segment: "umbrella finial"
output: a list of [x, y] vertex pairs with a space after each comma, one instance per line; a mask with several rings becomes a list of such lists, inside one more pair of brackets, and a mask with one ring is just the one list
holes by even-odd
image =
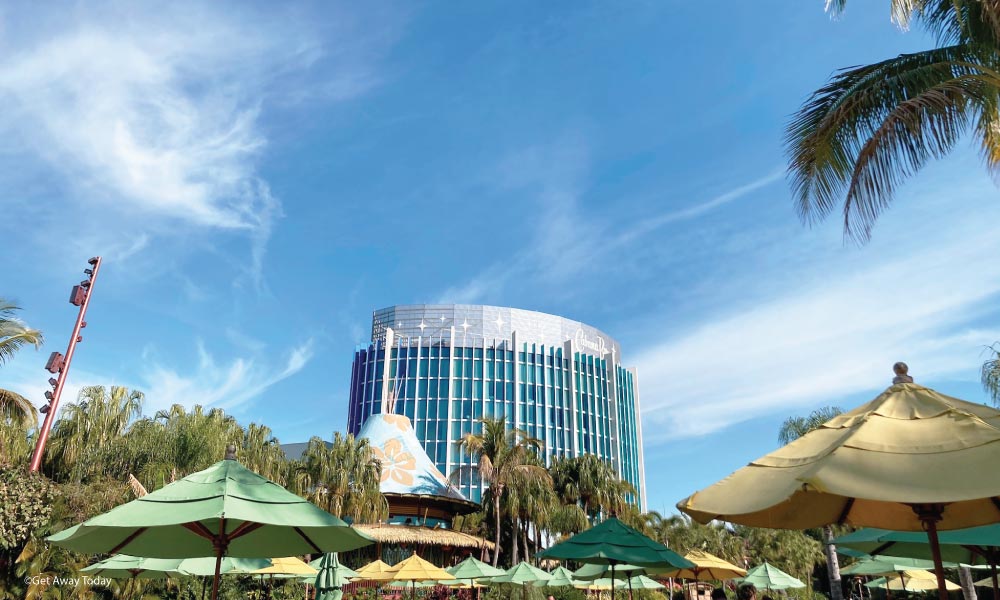
[[226, 448], [225, 460], [236, 460], [236, 446], [233, 444], [229, 444]]
[[913, 378], [908, 375], [908, 365], [903, 362], [896, 362], [893, 366], [893, 370], [896, 376], [892, 380], [892, 384], [909, 383], [913, 383]]

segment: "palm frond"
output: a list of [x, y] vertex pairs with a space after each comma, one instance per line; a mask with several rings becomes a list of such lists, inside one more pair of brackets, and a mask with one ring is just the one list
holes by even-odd
[[866, 241], [877, 218], [887, 208], [898, 185], [921, 168], [929, 159], [944, 156], [974, 119], [997, 96], [998, 82], [989, 70], [981, 66], [983, 55], [992, 54], [991, 49], [966, 43], [902, 56], [871, 65], [847, 69], [834, 76], [828, 84], [813, 94], [787, 128], [785, 140], [790, 159], [790, 176], [801, 219], [811, 224], [823, 219], [843, 200], [845, 236], [861, 242]]
[[8, 422], [21, 428], [27, 428], [32, 429], [38, 425], [38, 415], [37, 410], [33, 404], [25, 397], [10, 390], [0, 389], [0, 423]]
[[981, 382], [983, 387], [990, 396], [995, 405], [1000, 405], [1000, 341], [987, 348], [988, 352], [992, 353], [992, 357], [984, 362], [981, 367]]

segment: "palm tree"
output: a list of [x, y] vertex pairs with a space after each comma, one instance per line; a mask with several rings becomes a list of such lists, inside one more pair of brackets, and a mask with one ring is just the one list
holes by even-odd
[[368, 438], [357, 439], [351, 434], [344, 436], [336, 432], [330, 445], [317, 436], [310, 439], [298, 466], [294, 467], [294, 482], [298, 493], [320, 507], [338, 517], [347, 517], [356, 523], [371, 522], [384, 518], [388, 513], [388, 505], [380, 490], [382, 470], [381, 462], [373, 456]]
[[[32, 345], [37, 348], [41, 346], [43, 339], [41, 332], [30, 328], [14, 316], [19, 307], [4, 298], [0, 298], [0, 365], [11, 359], [18, 350], [27, 345]], [[21, 395], [9, 390], [0, 389], [0, 423], [14, 426], [25, 429], [37, 427], [37, 411], [32, 403]]]
[[[889, 207], [897, 187], [931, 160], [948, 154], [963, 135], [971, 131], [979, 144], [987, 168], [995, 173], [1000, 165], [1000, 85], [1000, 3], [988, 0], [891, 0], [893, 17], [902, 28], [914, 21], [932, 33], [939, 40], [939, 47], [840, 71], [808, 99], [787, 127], [785, 141], [790, 161], [789, 172], [801, 219], [810, 223], [823, 219], [842, 203], [845, 236], [860, 242], [867, 241], [880, 214]], [[847, 0], [829, 0], [828, 5], [835, 13], [844, 9]]]
[[[779, 441], [783, 444], [787, 444], [818, 428], [827, 421], [844, 412], [840, 407], [825, 406], [815, 410], [805, 417], [797, 416], [789, 417], [783, 422], [778, 435]], [[832, 600], [843, 600], [843, 595], [838, 558], [836, 552], [836, 547], [833, 542], [834, 536], [832, 525], [826, 525], [823, 529], [825, 549], [831, 595]]]
[[127, 456], [120, 450], [128, 444], [124, 437], [130, 424], [140, 416], [144, 396], [142, 392], [119, 386], [112, 386], [110, 390], [102, 386], [90, 386], [82, 389], [77, 402], [67, 405], [62, 416], [55, 425], [50, 442], [51, 450], [48, 454], [54, 478], [63, 478], [80, 483], [92, 474], [119, 474], [129, 467], [122, 463]]
[[788, 417], [783, 423], [779, 431], [778, 437], [780, 444], [787, 444], [800, 437], [816, 429], [829, 420], [843, 413], [843, 409], [833, 406], [826, 406], [814, 410], [808, 415], [804, 417], [800, 416]]
[[995, 406], [1000, 404], [1000, 341], [987, 348], [987, 351], [993, 354], [991, 358], [985, 361], [981, 367], [981, 382], [983, 387], [990, 396]]
[[550, 469], [554, 488], [564, 504], [578, 504], [592, 521], [600, 514], [621, 513], [629, 503], [627, 498], [636, 496], [635, 488], [620, 478], [610, 463], [593, 454], [584, 454], [580, 456], [554, 459]]
[[481, 433], [469, 433], [457, 442], [461, 448], [472, 456], [476, 464], [461, 467], [452, 474], [452, 478], [457, 480], [461, 477], [477, 477], [489, 487], [489, 500], [495, 520], [495, 548], [492, 559], [493, 565], [497, 566], [501, 539], [502, 501], [509, 487], [527, 481], [541, 481], [551, 485], [551, 478], [545, 468], [535, 464], [530, 457], [543, 448], [543, 443], [522, 430], [508, 429], [504, 418], [496, 419], [485, 417], [479, 420], [482, 426]]
[[32, 345], [37, 348], [41, 346], [43, 339], [41, 332], [30, 328], [20, 320], [15, 317], [15, 312], [21, 309], [8, 300], [0, 297], [0, 365], [11, 359], [15, 353], [25, 345]]

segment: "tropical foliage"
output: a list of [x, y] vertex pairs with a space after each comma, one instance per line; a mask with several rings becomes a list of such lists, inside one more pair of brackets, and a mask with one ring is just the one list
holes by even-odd
[[[935, 48], [840, 71], [810, 97], [788, 125], [786, 139], [793, 189], [801, 218], [808, 222], [820, 221], [840, 206], [846, 236], [865, 242], [881, 213], [888, 208], [898, 187], [931, 160], [948, 154], [965, 134], [971, 134], [979, 145], [986, 168], [995, 174], [1000, 163], [1000, 52], [1000, 3], [983, 0], [891, 0], [893, 18], [902, 28], [917, 24], [938, 39]], [[846, 8], [847, 0], [832, 0], [827, 4], [835, 14]]]
[[542, 449], [542, 442], [521, 430], [507, 428], [505, 419], [482, 418], [481, 423], [481, 432], [467, 434], [459, 442], [463, 450], [474, 458], [476, 464], [470, 467], [462, 467], [453, 474], [453, 478], [470, 477], [485, 483], [488, 487], [483, 500], [485, 505], [489, 506], [494, 518], [494, 537], [497, 551], [493, 554], [493, 564], [497, 566], [501, 544], [501, 523], [505, 517], [512, 521], [511, 556], [517, 556], [519, 523], [520, 518], [518, 494], [531, 487], [546, 484], [551, 488], [551, 477], [539, 461], [537, 454]]

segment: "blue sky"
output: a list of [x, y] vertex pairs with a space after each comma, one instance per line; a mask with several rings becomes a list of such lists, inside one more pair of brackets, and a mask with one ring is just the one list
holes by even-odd
[[27, 4], [0, 7], [0, 186], [6, 238], [0, 293], [21, 303], [24, 318], [49, 335], [43, 352], [26, 351], [0, 371], [0, 384], [40, 400], [47, 352], [63, 350], [76, 312], [65, 300], [90, 255], [106, 258], [69, 385], [122, 384], [146, 391], [148, 413], [175, 403], [220, 405], [243, 420], [263, 420], [286, 442], [343, 428], [352, 350], [367, 339], [371, 310], [393, 304], [443, 301], [500, 304], [550, 312], [591, 323], [621, 340], [624, 363], [639, 368], [650, 508], [669, 511], [677, 500], [775, 447], [779, 422], [825, 404], [857, 405], [890, 384], [892, 362], [905, 359], [917, 381], [971, 400], [987, 400], [976, 382], [984, 346], [1000, 339], [997, 191], [969, 143], [908, 183], [866, 247], [844, 244], [837, 220], [810, 229], [797, 222], [785, 178], [781, 136], [787, 116], [836, 69], [927, 47], [928, 36], [895, 28], [887, 4], [854, 2], [847, 14], [833, 21], [818, 1], [732, 5], [671, 2], [461, 3], [171, 4], [169, 8], [82, 3], [45, 14]]

